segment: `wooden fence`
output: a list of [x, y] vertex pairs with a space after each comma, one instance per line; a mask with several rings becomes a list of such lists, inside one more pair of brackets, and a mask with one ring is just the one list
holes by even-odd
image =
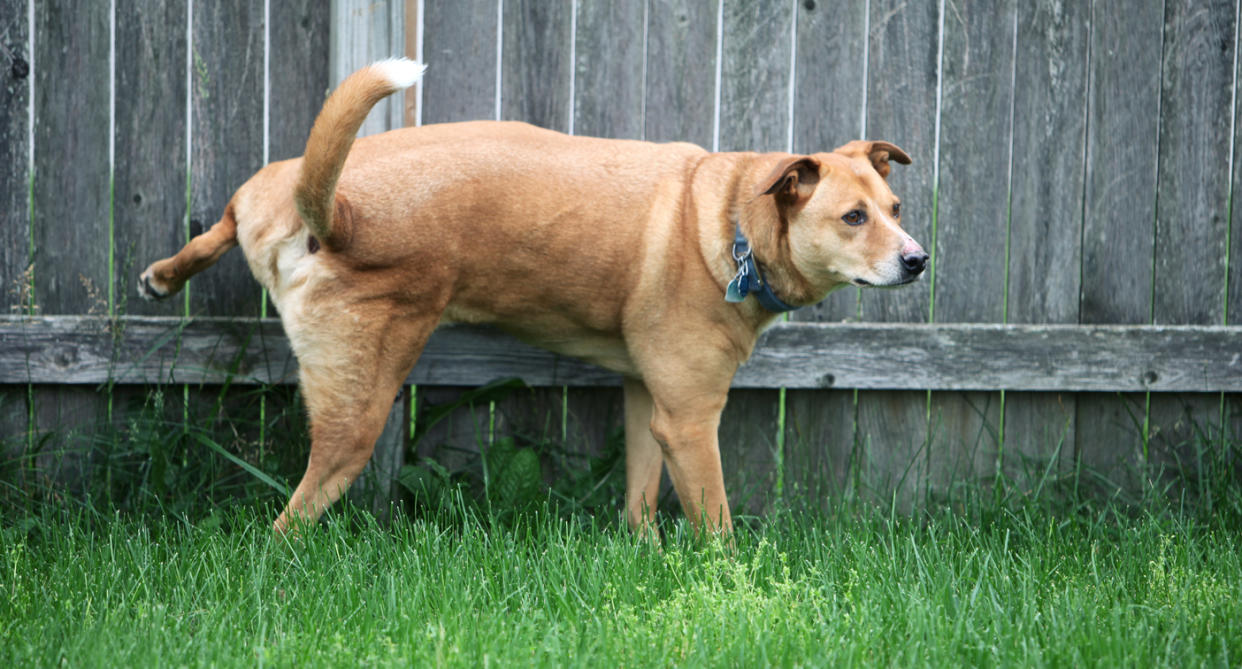
[[[2, 435], [28, 435], [84, 424], [148, 383], [219, 383], [224, 359], [240, 384], [289, 381], [292, 367], [264, 296], [237, 252], [197, 279], [173, 305], [132, 300], [137, 272], [215, 220], [232, 191], [265, 162], [298, 155], [324, 95], [345, 73], [375, 58], [404, 53], [431, 65], [422, 87], [376, 111], [364, 133], [399, 125], [485, 118], [519, 119], [575, 134], [694, 142], [715, 150], [819, 151], [859, 137], [893, 140], [915, 159], [890, 177], [908, 229], [933, 255], [926, 281], [898, 291], [845, 289], [772, 329], [734, 389], [720, 431], [731, 497], [759, 509], [774, 496], [848, 487], [917, 499], [960, 481], [1085, 465], [1121, 481], [1129, 469], [1242, 438], [1242, 322], [1240, 234], [1232, 234], [1231, 201], [1235, 183], [1239, 1], [926, 0], [459, 0], [71, 1], [0, 0], [0, 217], [0, 278], [13, 316], [0, 323], [0, 377], [10, 401], [0, 404]], [[536, 353], [489, 333], [466, 329], [441, 333], [413, 377], [420, 401], [441, 402], [467, 386], [516, 371], [541, 388], [500, 401], [493, 414], [444, 424], [434, 440], [468, 446], [482, 433], [550, 429], [594, 449], [621, 423], [616, 378], [581, 364]], [[381, 452], [385, 472], [400, 462], [407, 403], [400, 403]]]

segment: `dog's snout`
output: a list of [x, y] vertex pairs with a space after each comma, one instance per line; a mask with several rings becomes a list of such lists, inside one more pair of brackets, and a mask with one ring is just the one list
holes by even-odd
[[901, 262], [904, 269], [911, 275], [917, 275], [924, 271], [929, 255], [920, 248], [916, 251], [911, 253], [901, 255]]

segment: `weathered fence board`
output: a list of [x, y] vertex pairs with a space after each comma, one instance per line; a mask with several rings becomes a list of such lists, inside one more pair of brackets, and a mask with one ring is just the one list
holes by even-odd
[[[1014, 109], [1012, 198], [1007, 283], [1007, 315], [1010, 322], [1037, 323], [1076, 323], [1080, 298], [1079, 270], [1057, 271], [1057, 267], [1078, 268], [1081, 264], [1084, 158], [1090, 14], [1090, 5], [1074, 0], [1045, 0], [1018, 3]], [[1074, 444], [1074, 398], [1066, 396], [1005, 393], [1004, 471], [1015, 478], [1042, 477], [1045, 471], [1059, 472], [1072, 461], [1063, 444]], [[1050, 471], [1046, 466], [1054, 459], [1058, 460]], [[1051, 433], [1045, 426], [1057, 426]]]
[[713, 146], [713, 121], [715, 110], [717, 51], [718, 4], [696, 0], [653, 0], [648, 4], [645, 109], [645, 139], [652, 141], [688, 141], [709, 149]]
[[[262, 5], [241, 0], [193, 3], [191, 46], [191, 164], [190, 168], [191, 192], [189, 232], [192, 238], [215, 224], [222, 216], [231, 195], [263, 165], [264, 69], [264, 18]], [[189, 313], [254, 317], [260, 313], [262, 291], [240, 253], [228, 253], [209, 271], [195, 276], [187, 285]]]
[[269, 161], [277, 161], [301, 156], [314, 120], [329, 91], [330, 15], [322, 10], [320, 0], [272, 0], [270, 9], [269, 48], [270, 65], [268, 77], [270, 88], [269, 129]]
[[[980, 0], [947, 4], [944, 17], [939, 172], [956, 176], [941, 183], [937, 195], [938, 220], [945, 221], [925, 244], [935, 246], [934, 317], [942, 322], [1003, 322], [1005, 318], [1004, 284], [978, 281], [979, 275], [1005, 277], [1007, 240], [1011, 120], [1013, 93], [1015, 3]], [[933, 393], [930, 400], [929, 485], [940, 495], [954, 482], [986, 480], [994, 475], [1000, 455], [1001, 409], [1000, 393]]]
[[[1088, 110], [1079, 322], [1086, 324], [1138, 324], [1150, 322], [1159, 127], [1161, 48], [1163, 29], [1162, 7], [1155, 3], [1130, 3], [1123, 0], [1098, 0], [1092, 21]], [[1073, 453], [1082, 463], [1117, 481], [1141, 461], [1147, 400], [1145, 394], [1078, 396]]]
[[0, 219], [6, 223], [0, 227], [0, 286], [5, 312], [11, 312], [19, 308], [23, 298], [24, 275], [30, 264], [30, 169], [29, 151], [30, 111], [30, 41], [26, 0], [0, 0], [0, 39], [6, 52], [0, 55]]
[[497, 118], [497, 82], [498, 1], [484, 2], [463, 2], [459, 0], [426, 0], [424, 7], [424, 59], [429, 66], [424, 79], [423, 123], [434, 123]]
[[[738, 371], [734, 388], [829, 388], [965, 390], [1224, 392], [1242, 392], [1242, 339], [1236, 326], [1099, 326], [964, 324], [843, 324], [778, 323], [763, 334], [751, 359]], [[117, 383], [272, 384], [296, 382], [296, 366], [277, 320], [206, 318], [184, 321], [173, 318], [128, 317], [115, 320], [90, 317], [7, 317], [0, 318], [0, 383], [99, 384], [111, 379]], [[444, 326], [432, 336], [409, 382], [434, 385], [480, 385], [501, 377], [520, 376], [533, 386], [616, 386], [619, 377], [605, 370], [523, 344], [493, 329], [469, 326]]]
[[[29, 303], [27, 272], [31, 262], [30, 193], [30, 111], [31, 55], [27, 0], [0, 0], [0, 41], [6, 51], [0, 55], [0, 220], [5, 221], [0, 227], [0, 295], [4, 313], [20, 313]], [[21, 435], [28, 430], [27, 386], [0, 388], [0, 429], [6, 435]]]
[[[34, 77], [34, 177], [32, 187], [33, 290], [37, 309], [43, 314], [109, 314], [111, 228], [109, 142], [111, 132], [110, 33], [111, 7], [105, 3], [48, 2], [35, 4]], [[108, 398], [80, 388], [34, 389], [34, 430], [58, 429], [66, 433], [87, 432], [108, 415]], [[38, 456], [43, 470], [72, 488], [84, 463], [80, 453], [60, 453], [54, 447]]]
[[568, 131], [570, 124], [572, 24], [572, 0], [506, 0], [503, 4], [501, 83], [501, 119], [518, 120], [554, 130]]
[[[331, 15], [329, 77], [333, 87], [358, 68], [375, 61], [405, 55], [405, 0], [331, 0]], [[360, 129], [359, 136], [365, 136], [404, 126], [404, 95], [395, 95], [377, 103]]]
[[[903, 227], [930, 250], [934, 248], [936, 137], [940, 13], [937, 3], [906, 3], [893, 0], [871, 0], [869, 20], [866, 137], [894, 142], [916, 159], [911, 166], [895, 166], [888, 181], [903, 203]], [[902, 481], [902, 498], [911, 501], [920, 497], [926, 468], [926, 392], [883, 394], [860, 392], [857, 397], [858, 439], [867, 452], [863, 462], [866, 473], [861, 482], [868, 489], [888, 492], [890, 483]], [[859, 313], [864, 320], [923, 322], [929, 318], [930, 279], [936, 270], [934, 255], [925, 280], [895, 291], [862, 290]]]
[[[1160, 121], [1161, 126], [1155, 240], [1155, 256], [1152, 315], [1154, 323], [1215, 324], [1224, 323], [1229, 229], [1229, 153], [1221, 149], [1231, 143], [1238, 5], [1228, 1], [1204, 2], [1172, 0], [1165, 5], [1165, 38], [1163, 54]], [[1149, 454], [1156, 463], [1196, 457], [1197, 439], [1202, 435], [1214, 443], [1219, 439], [1221, 401], [1219, 397], [1152, 397], [1149, 407]]]
[[[329, 30], [329, 53], [326, 83], [334, 87], [355, 71], [375, 61], [405, 55], [407, 32], [418, 27], [405, 25], [407, 4], [404, 0], [333, 0]], [[351, 497], [369, 504], [375, 514], [387, 518], [388, 506], [397, 494], [396, 474], [404, 463], [409, 423], [407, 389], [403, 389], [394, 399], [385, 427], [376, 443], [371, 459], [350, 493]], [[376, 104], [359, 130], [359, 136], [381, 133], [404, 126], [407, 115], [404, 107], [407, 96], [394, 95]], [[315, 101], [307, 105], [307, 109], [317, 112], [322, 103]]]
[[169, 305], [149, 303], [136, 298], [136, 278], [149, 262], [171, 255], [186, 242], [185, 229], [187, 176], [186, 77], [186, 32], [188, 3], [184, 0], [143, 1], [119, 0], [116, 5], [116, 87], [122, 91], [142, 91], [144, 95], [117, 95], [115, 115], [114, 228], [117, 244], [114, 264], [115, 290], [122, 313], [137, 315], [169, 315]]
[[626, 0], [597, 0], [578, 4], [575, 38], [574, 87], [574, 134], [615, 138], [642, 139], [644, 129], [644, 92], [645, 4]]
[[[797, 29], [795, 45], [793, 103], [793, 152], [802, 153], [825, 152], [863, 135], [866, 84], [867, 24], [866, 3], [846, 3], [838, 6], [803, 3], [795, 6]], [[786, 394], [785, 431], [785, 482], [787, 489], [798, 489], [819, 497], [832, 492], [841, 493], [851, 481], [850, 471], [856, 464], [854, 390], [788, 390]], [[833, 293], [820, 304], [790, 313], [790, 320], [831, 322], [857, 318], [859, 290], [848, 286]]]

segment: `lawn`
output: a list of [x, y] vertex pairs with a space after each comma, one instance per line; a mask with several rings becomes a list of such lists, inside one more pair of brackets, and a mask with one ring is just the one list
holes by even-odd
[[989, 513], [927, 511], [902, 519], [874, 506], [850, 504], [829, 515], [779, 512], [745, 524], [732, 548], [697, 541], [671, 520], [661, 549], [632, 537], [612, 520], [534, 510], [500, 517], [452, 508], [412, 519], [401, 514], [385, 527], [345, 508], [291, 543], [268, 532], [273, 510], [242, 506], [192, 522], [165, 517], [75, 515], [59, 510], [5, 526], [0, 591], [0, 662], [5, 666], [307, 665], [498, 666], [683, 666], [1236, 665], [1242, 660], [1242, 533], [1210, 517], [1173, 512], [1120, 514], [1105, 510], [999, 509]]

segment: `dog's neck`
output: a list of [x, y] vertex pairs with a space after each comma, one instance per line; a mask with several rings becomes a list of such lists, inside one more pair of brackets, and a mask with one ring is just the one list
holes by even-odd
[[[783, 219], [773, 196], [760, 196], [741, 203], [733, 220], [749, 240], [756, 262], [775, 295], [787, 304], [796, 308], [813, 304], [823, 297], [820, 292], [795, 267], [789, 246], [788, 221]], [[728, 234], [732, 237], [731, 229]]]

